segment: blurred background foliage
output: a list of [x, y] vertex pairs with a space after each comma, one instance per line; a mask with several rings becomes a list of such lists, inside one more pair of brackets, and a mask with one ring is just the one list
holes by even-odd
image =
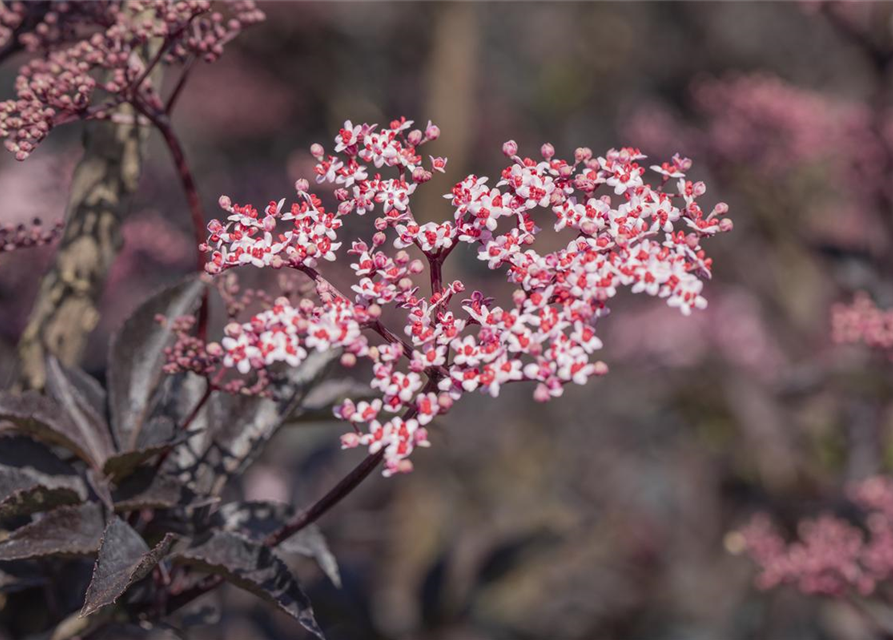
[[[867, 287], [884, 306], [893, 302], [890, 273], [866, 266], [865, 254], [889, 254], [891, 237], [847, 202], [849, 186], [831, 162], [788, 164], [783, 132], [754, 130], [755, 154], [781, 153], [778, 167], [764, 171], [755, 159], [721, 157], [704, 146], [717, 111], [700, 109], [692, 91], [699, 83], [759, 74], [843, 104], [868, 104], [878, 85], [869, 61], [813, 7], [800, 3], [351, 3], [262, 4], [269, 19], [232, 42], [220, 62], [195, 71], [174, 117], [209, 208], [221, 194], [258, 205], [291, 193], [294, 180], [312, 173], [311, 143], [327, 140], [345, 119], [382, 123], [400, 115], [437, 123], [444, 133], [429, 151], [449, 157], [447, 172], [419, 190], [413, 207], [418, 218], [437, 221], [451, 214], [441, 195], [469, 172], [494, 175], [502, 165], [501, 143], [513, 137], [531, 157], [548, 140], [565, 157], [582, 145], [601, 153], [610, 147], [639, 146], [647, 153], [686, 152], [696, 161], [691, 176], [708, 182], [707, 202], [727, 200], [737, 229], [711, 243], [715, 278], [707, 287], [709, 309], [688, 320], [653, 299], [622, 297], [600, 329], [611, 374], [546, 405], [533, 404], [529, 389], [507, 388], [496, 402], [470, 396], [433, 429], [431, 450], [419, 454], [411, 477], [372, 479], [320, 523], [342, 565], [344, 588], [336, 591], [321, 575], [307, 587], [330, 639], [505, 640], [870, 638], [874, 632], [844, 603], [806, 598], [791, 591], [757, 592], [750, 562], [728, 551], [726, 534], [763, 509], [786, 522], [839, 506], [844, 482], [889, 470], [893, 460], [890, 431], [893, 377], [884, 358], [830, 342], [829, 307]], [[155, 139], [136, 202], [124, 228], [125, 246], [111, 276], [84, 366], [102, 379], [108, 332], [150, 291], [191, 269], [193, 252], [186, 208], [164, 148]], [[286, 430], [236, 491], [248, 498], [308, 503], [355, 464], [360, 454], [338, 452], [338, 425], [323, 423]], [[77, 125], [57, 132], [25, 164], [0, 156], [2, 221], [60, 218], [80, 146]], [[11, 376], [15, 348], [52, 247], [0, 255], [0, 375]], [[294, 624], [235, 590], [223, 591], [222, 620], [205, 637], [238, 640], [294, 637]], [[491, 277], [469, 252], [448, 265], [447, 279], [461, 277], [471, 287]], [[889, 35], [892, 3], [864, 5], [868, 26]], [[10, 93], [16, 65], [0, 69], [3, 97]], [[246, 269], [245, 282], [261, 285], [263, 275]]]

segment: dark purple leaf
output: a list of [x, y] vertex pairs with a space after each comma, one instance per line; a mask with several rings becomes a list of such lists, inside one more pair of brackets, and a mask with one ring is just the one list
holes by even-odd
[[107, 413], [108, 409], [107, 402], [107, 396], [105, 390], [97, 380], [85, 371], [77, 367], [61, 367], [70, 382], [78, 391], [83, 398], [97, 415], [107, 422]]
[[97, 463], [102, 464], [108, 456], [114, 452], [114, 446], [108, 424], [103, 411], [97, 411], [92, 402], [82, 391], [71, 376], [69, 371], [65, 370], [55, 357], [49, 356], [46, 363], [46, 385], [48, 394], [56, 400], [83, 435]]
[[211, 517], [212, 526], [225, 530], [238, 533], [256, 541], [261, 541], [274, 531], [278, 530], [287, 519], [294, 514], [294, 509], [289, 505], [284, 503], [260, 501], [247, 501], [245, 502], [231, 502], [223, 505]]
[[19, 515], [27, 515], [39, 511], [46, 511], [58, 506], [78, 503], [86, 498], [87, 492], [84, 483], [72, 467], [58, 458], [51, 450], [30, 438], [19, 436], [0, 437], [0, 518], [7, 518]]
[[115, 507], [115, 511], [120, 512], [142, 509], [166, 509], [189, 506], [194, 507], [209, 503], [208, 499], [200, 498], [179, 479], [144, 467], [120, 483], [112, 492], [112, 497]]
[[102, 433], [84, 430], [84, 423], [75, 422], [66, 410], [53, 400], [34, 391], [28, 391], [20, 395], [8, 393], [0, 393], [0, 420], [7, 420], [13, 424], [17, 430], [48, 444], [61, 446], [71, 451], [94, 467], [99, 467], [110, 450], [104, 440]]
[[87, 616], [106, 606], [113, 604], [132, 585], [147, 576], [154, 568], [169, 552], [176, 538], [168, 533], [151, 551], [140, 535], [119, 517], [113, 516], [105, 529], [94, 568], [93, 577], [86, 594], [81, 616]]
[[[212, 517], [212, 524], [222, 529], [238, 533], [259, 542], [278, 529], [295, 514], [294, 508], [287, 504], [270, 502], [253, 501], [251, 502], [234, 502], [223, 505]], [[295, 554], [313, 558], [332, 583], [340, 587], [340, 574], [336, 560], [329, 548], [322, 533], [316, 525], [311, 524], [284, 541], [277, 547], [277, 551], [288, 554]]]
[[0, 561], [36, 558], [57, 555], [71, 556], [90, 555], [98, 551], [104, 525], [101, 506], [96, 503], [87, 503], [77, 506], [67, 506], [58, 508], [45, 514], [38, 520], [12, 531], [7, 539], [0, 544]]
[[[196, 407], [200, 402], [205, 394], [208, 384], [206, 379], [193, 373], [180, 373], [166, 376], [153, 397], [151, 404], [153, 417], [163, 417], [169, 419], [176, 425], [183, 425], [188, 416], [192, 415]], [[208, 406], [206, 402], [203, 407], [194, 417], [188, 426], [189, 431], [201, 431], [207, 428], [208, 412]], [[146, 438], [142, 433], [138, 445]]]
[[[0, 519], [6, 519], [16, 516], [29, 515], [33, 513], [49, 510], [59, 506], [79, 504], [82, 500], [82, 496], [76, 491], [66, 487], [49, 487], [38, 484], [15, 489], [7, 494], [0, 504]], [[4, 470], [0, 470], [0, 491], [7, 492], [11, 486], [19, 484], [17, 479], [11, 479]]]
[[285, 563], [270, 549], [247, 538], [231, 532], [215, 531], [210, 537], [174, 556], [175, 560], [221, 576], [233, 584], [275, 604], [283, 611], [295, 618], [308, 630], [320, 638], [324, 637], [315, 619], [310, 601]]
[[168, 418], [159, 416], [151, 419], [143, 430], [136, 449], [129, 451], [112, 455], [106, 461], [103, 467], [104, 474], [116, 480], [121, 479], [129, 475], [146, 462], [186, 441], [189, 434], [177, 434], [175, 424]]
[[341, 581], [340, 572], [336, 558], [329, 548], [325, 538], [321, 531], [315, 524], [311, 524], [296, 533], [281, 543], [277, 548], [280, 553], [287, 554], [294, 554], [312, 558], [335, 587], [341, 588]]
[[206, 286], [198, 278], [192, 277], [182, 282], [163, 290], [151, 297], [138, 307], [112, 339], [109, 356], [109, 400], [112, 426], [120, 451], [130, 451], [136, 449], [143, 428], [150, 416], [152, 399], [165, 376], [162, 370], [165, 360], [164, 350], [171, 342], [173, 332], [156, 321], [156, 316], [163, 315], [169, 320], [195, 311]]
[[282, 389], [284, 399], [279, 401], [251, 396], [222, 394], [216, 394], [211, 400], [213, 411], [212, 425], [206, 432], [190, 440], [187, 446], [179, 447], [169, 466], [200, 493], [219, 494], [228, 479], [243, 472], [262, 452], [264, 446], [283, 424], [284, 420], [297, 414], [303, 401], [339, 356], [337, 349], [323, 353], [313, 353], [298, 367], [289, 369], [287, 382]]
[[106, 510], [111, 510], [113, 506], [111, 494], [111, 487], [108, 480], [100, 470], [91, 469], [87, 469], [85, 476], [90, 487], [102, 503], [106, 508]]

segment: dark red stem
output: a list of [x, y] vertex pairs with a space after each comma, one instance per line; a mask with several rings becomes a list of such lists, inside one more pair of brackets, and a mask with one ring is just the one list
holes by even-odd
[[179, 97], [195, 61], [195, 57], [191, 57], [185, 64], [177, 83], [168, 99], [164, 110], [170, 115]]
[[[200, 247], [206, 241], [206, 227], [204, 210], [195, 180], [190, 169], [183, 149], [171, 125], [169, 117], [166, 113], [155, 111], [138, 98], [133, 103], [135, 108], [147, 118], [158, 130], [170, 152], [176, 169], [185, 193], [192, 221], [194, 239], [196, 246], [196, 270], [201, 273], [204, 269], [205, 260]], [[204, 341], [207, 337], [208, 303], [208, 292], [205, 291], [198, 319], [198, 337]]]
[[432, 295], [439, 293], [442, 289], [442, 258], [436, 256], [429, 259], [430, 276], [432, 292]]
[[172, 127], [167, 114], [156, 113], [139, 103], [137, 108], [148, 118], [161, 134], [171, 154], [176, 169], [185, 193], [192, 221], [194, 237], [196, 245], [197, 257], [196, 268], [201, 272], [204, 268], [204, 257], [198, 247], [206, 241], [206, 226], [204, 210], [195, 180], [190, 169], [183, 149]]
[[276, 546], [318, 519], [353, 491], [382, 462], [384, 455], [384, 448], [376, 453], [368, 455], [365, 459], [319, 500], [307, 509], [302, 511], [278, 530], [272, 533], [265, 539], [264, 543], [269, 546]]

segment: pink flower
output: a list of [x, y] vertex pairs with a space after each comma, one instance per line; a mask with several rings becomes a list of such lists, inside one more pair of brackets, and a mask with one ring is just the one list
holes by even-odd
[[350, 120], [346, 120], [343, 127], [335, 138], [336, 147], [335, 148], [336, 153], [341, 152], [348, 148], [356, 145], [359, 141], [361, 132], [363, 127], [359, 125], [354, 126]]
[[432, 170], [442, 173], [445, 173], [445, 169], [447, 162], [447, 158], [429, 156], [432, 166]]

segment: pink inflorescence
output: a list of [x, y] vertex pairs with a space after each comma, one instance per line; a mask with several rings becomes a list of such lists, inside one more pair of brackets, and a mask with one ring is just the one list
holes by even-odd
[[882, 310], [872, 301], [868, 294], [861, 292], [856, 294], [852, 304], [835, 304], [831, 309], [832, 332], [832, 339], [838, 344], [850, 344], [861, 343], [871, 348], [887, 352], [889, 356], [893, 359], [893, 310]]
[[0, 4], [0, 47], [8, 45], [15, 36], [15, 30], [19, 28], [24, 21], [28, 10], [27, 5], [23, 2], [16, 2], [9, 4]]
[[30, 225], [18, 224], [0, 225], [0, 253], [11, 251], [17, 249], [44, 245], [53, 241], [61, 235], [64, 225], [61, 220], [49, 227], [45, 227], [39, 218], [35, 218]]
[[15, 33], [29, 10], [26, 5], [15, 3], [0, 14], [0, 39], [16, 37], [23, 48], [39, 55], [21, 67], [15, 82], [16, 98], [0, 103], [0, 138], [5, 138], [5, 147], [23, 161], [57, 124], [84, 118], [105, 118], [116, 104], [135, 99], [139, 91], [147, 92], [147, 99], [157, 99], [147, 78], [145, 56], [137, 54], [151, 42], [165, 42], [165, 62], [183, 61], [193, 56], [212, 61], [219, 57], [225, 44], [247, 26], [263, 19], [263, 14], [248, 0], [226, 3], [228, 16], [214, 10], [208, 0], [134, 0], [127, 2], [55, 3], [40, 19], [35, 27], [22, 33]]
[[[248, 374], [280, 362], [298, 366], [311, 350], [342, 349], [344, 365], [365, 357], [373, 362], [375, 400], [356, 403], [349, 400], [335, 410], [338, 417], [352, 423], [355, 431], [342, 437], [344, 447], [367, 446], [371, 452], [384, 451], [386, 475], [412, 469], [408, 457], [415, 447], [428, 444], [424, 426], [464, 394], [477, 391], [496, 397], [505, 383], [531, 381], [537, 401], [561, 396], [565, 385], [607, 373], [607, 365], [593, 358], [602, 345], [596, 333], [596, 320], [607, 313], [607, 303], [622, 287], [662, 298], [686, 315], [707, 305], [702, 295], [703, 280], [711, 276], [711, 261], [700, 246], [703, 239], [733, 228], [722, 203], [706, 213], [697, 202], [707, 188], [684, 177], [691, 163], [680, 156], [652, 169], [658, 174], [654, 187], [645, 181], [644, 157], [635, 149], [611, 150], [599, 158], [586, 148], [577, 149], [572, 160], [558, 159], [551, 145], [542, 145], [542, 160], [520, 157], [514, 141], [502, 148], [511, 161], [493, 185], [489, 178], [470, 174], [446, 195], [454, 212], [452, 221], [418, 223], [410, 205], [413, 193], [447, 162], [430, 156], [430, 170], [417, 149], [441, 134], [430, 122], [423, 132], [403, 117], [384, 127], [346, 122], [336, 137], [333, 155], [313, 144], [317, 182], [334, 184], [335, 208], [326, 208], [304, 179], [297, 182], [297, 202], [272, 201], [260, 210], [220, 198], [228, 219], [209, 223], [207, 270], [214, 275], [240, 265], [297, 269], [316, 283], [319, 304], [304, 299], [295, 307], [284, 298], [246, 323], [228, 325], [222, 343], [224, 365]], [[458, 245], [471, 245], [491, 270], [502, 272], [515, 291], [506, 305], [479, 291], [466, 293], [462, 281], [442, 282], [441, 265]], [[342, 244], [337, 237], [345, 216], [375, 214], [371, 241], [354, 241], [347, 250], [356, 279], [350, 295], [338, 291], [316, 271], [319, 265], [336, 259]], [[541, 254], [535, 247], [543, 210], [550, 211], [555, 231], [571, 232], [566, 246]], [[381, 322], [384, 306], [403, 311], [401, 326], [393, 332]], [[414, 277], [427, 270], [432, 294], [422, 294]], [[382, 340], [374, 344], [366, 333], [377, 334]], [[390, 234], [395, 252], [385, 250]], [[386, 168], [397, 175], [383, 177]], [[425, 259], [413, 259], [410, 249]]]
[[757, 516], [740, 533], [744, 549], [759, 566], [758, 586], [767, 589], [786, 584], [792, 585], [807, 594], [841, 597], [852, 593], [867, 595], [873, 592], [879, 582], [889, 579], [893, 570], [893, 480], [885, 477], [875, 477], [853, 485], [849, 491], [849, 498], [866, 512], [866, 531], [837, 517], [825, 515], [815, 520], [805, 520], [798, 525], [798, 541], [787, 543], [765, 514]]
[[[692, 109], [703, 122], [699, 127], [687, 125], [668, 109], [660, 105], [651, 105], [634, 112], [627, 126], [628, 132], [649, 148], [660, 150], [685, 148], [708, 154], [723, 163], [742, 167], [772, 179], [803, 168], [821, 163], [834, 170], [844, 190], [859, 192], [885, 177], [878, 167], [883, 156], [882, 142], [874, 129], [869, 108], [863, 103], [847, 101], [789, 84], [776, 77], [763, 74], [751, 74], [699, 80], [690, 89]], [[892, 122], [885, 126], [885, 136], [893, 135]]]

